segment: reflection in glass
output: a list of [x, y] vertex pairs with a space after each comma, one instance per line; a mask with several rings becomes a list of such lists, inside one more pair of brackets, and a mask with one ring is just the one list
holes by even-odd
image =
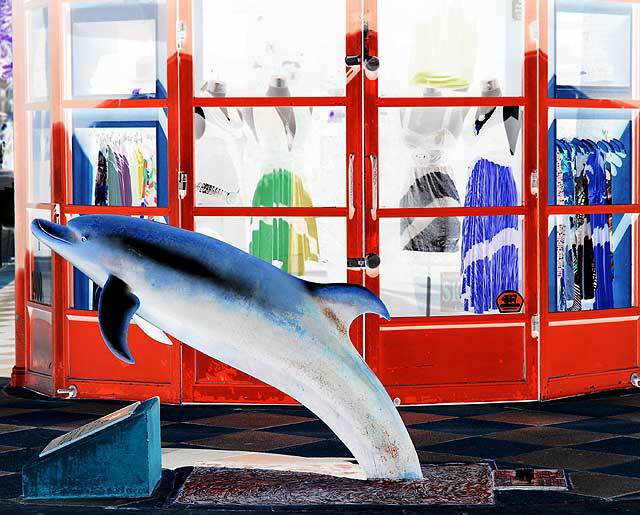
[[519, 96], [522, 91], [523, 38], [522, 3], [511, 0], [405, 0], [400, 3], [395, 0], [379, 0], [378, 5], [378, 28], [380, 65], [379, 80], [380, 95], [396, 97], [421, 96], [423, 87], [433, 87], [446, 96], [480, 96], [485, 80], [495, 80], [504, 86], [498, 95]]
[[166, 98], [166, 4], [161, 0], [147, 0], [132, 2], [121, 0], [98, 3], [72, 3], [69, 7], [71, 59], [71, 82], [73, 98]]
[[549, 114], [556, 118], [549, 131], [549, 154], [554, 157], [555, 173], [549, 173], [549, 203], [559, 205], [591, 205], [628, 204], [632, 202], [631, 172], [632, 154], [632, 114], [629, 110], [598, 109], [557, 109]]
[[[458, 218], [419, 218], [409, 219], [411, 223], [423, 228], [423, 234], [431, 239], [432, 244], [419, 250], [413, 245], [407, 245], [403, 229], [408, 219], [381, 219], [380, 224], [380, 243], [381, 247], [380, 284], [381, 297], [394, 317], [415, 317], [469, 314], [490, 314], [498, 312], [496, 302], [499, 295], [506, 290], [523, 291], [522, 217], [508, 215], [484, 217], [477, 216]], [[446, 246], [441, 242], [456, 242]]]
[[382, 207], [418, 208], [422, 207], [497, 206], [521, 205], [522, 152], [521, 144], [522, 110], [517, 107], [440, 108], [418, 107], [414, 108], [380, 108], [379, 121], [380, 141], [380, 202]]
[[28, 121], [30, 130], [31, 142], [31, 156], [30, 165], [31, 167], [29, 197], [29, 201], [33, 203], [49, 203], [51, 198], [51, 123], [49, 111], [34, 111], [28, 113]]
[[35, 9], [26, 11], [26, 19], [27, 55], [29, 56], [28, 77], [27, 83], [28, 97], [29, 101], [42, 101], [49, 98], [49, 55], [48, 8], [45, 7], [40, 9]]
[[624, 214], [592, 214], [550, 216], [549, 222], [549, 311], [579, 311], [630, 307], [632, 303], [632, 267], [632, 215]]
[[346, 282], [346, 224], [343, 218], [311, 217], [255, 217], [251, 218], [231, 217], [196, 217], [196, 231], [226, 242], [267, 262], [289, 273], [306, 280], [318, 282]]
[[197, 97], [208, 80], [220, 80], [228, 84], [228, 96], [265, 96], [271, 78], [275, 75], [283, 77], [289, 83], [292, 96], [341, 96], [345, 94], [345, 54], [346, 0], [327, 0], [320, 5], [313, 0], [236, 0], [230, 1], [196, 0], [193, 7], [194, 17], [194, 45], [195, 93]]
[[633, 94], [633, 37], [634, 17], [638, 12], [638, 6], [628, 2], [569, 0], [551, 0], [553, 5], [549, 22], [550, 26], [549, 94], [553, 97], [566, 98], [631, 98]]
[[167, 175], [167, 156], [166, 115], [162, 109], [77, 109], [72, 114], [74, 128], [72, 138], [73, 170], [73, 203], [77, 205], [152, 207], [168, 205]]
[[259, 107], [240, 110], [236, 108], [203, 107], [195, 109], [194, 117], [195, 137], [196, 205], [207, 206], [299, 207], [340, 206], [345, 205], [345, 154], [346, 136], [344, 107]]

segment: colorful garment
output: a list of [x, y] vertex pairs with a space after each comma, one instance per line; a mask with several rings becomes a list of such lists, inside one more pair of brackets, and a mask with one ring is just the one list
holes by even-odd
[[[499, 295], [506, 290], [518, 290], [520, 282], [519, 273], [519, 247], [521, 239], [517, 215], [504, 215], [502, 216], [476, 216], [464, 217], [462, 225], [461, 280], [461, 294], [465, 311], [472, 311], [477, 315], [497, 308], [496, 302]], [[465, 207], [515, 206], [518, 202], [517, 191], [511, 168], [499, 165], [482, 157], [475, 164], [468, 180]]]
[[108, 199], [110, 206], [121, 206], [120, 181], [118, 167], [115, 154], [110, 146], [108, 147], [107, 154], [107, 179], [109, 195]]
[[[319, 253], [318, 232], [315, 217], [306, 217], [301, 220], [293, 218], [286, 220], [279, 218], [261, 218], [257, 220], [258, 225], [257, 229], [253, 230], [249, 250], [251, 254], [277, 266], [288, 273], [299, 276], [305, 274], [305, 261], [319, 261]], [[260, 180], [254, 194], [252, 205], [256, 207], [312, 207], [312, 202], [299, 177], [284, 169], [277, 169], [263, 176]]]
[[104, 154], [101, 149], [98, 154], [98, 165], [95, 179], [94, 194], [94, 205], [99, 206], [108, 206], [108, 186], [107, 179], [108, 175], [107, 170], [107, 162]]

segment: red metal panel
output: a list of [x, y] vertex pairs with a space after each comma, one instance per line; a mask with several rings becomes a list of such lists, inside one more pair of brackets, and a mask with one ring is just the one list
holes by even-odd
[[29, 354], [29, 371], [32, 371], [50, 376], [52, 373], [53, 349], [53, 326], [52, 313], [47, 310], [30, 307], [28, 309], [28, 317], [29, 331], [31, 343], [31, 351]]
[[554, 378], [638, 367], [637, 341], [638, 337], [638, 317], [628, 317], [627, 318], [611, 319], [551, 322], [547, 332], [547, 339], [545, 343], [553, 348], [553, 353], [549, 353], [548, 368], [549, 378]]
[[[96, 316], [86, 316], [66, 315], [66, 321], [69, 335], [68, 344], [68, 381], [72, 382], [76, 379], [106, 380], [114, 382], [135, 381], [153, 383], [171, 383], [172, 375], [172, 369], [175, 365], [171, 356], [173, 347], [156, 342], [144, 334], [135, 323], [131, 324], [128, 336], [131, 351], [136, 363], [132, 365], [123, 362], [114, 355], [103, 341]], [[121, 392], [121, 386], [113, 385], [114, 390]], [[80, 390], [80, 394], [84, 396], [84, 392]]]
[[446, 326], [438, 325], [421, 328], [409, 326], [401, 328], [385, 327], [381, 329], [379, 376], [385, 385], [437, 385], [455, 383], [463, 383], [469, 385], [485, 382], [524, 381], [525, 341], [525, 322], [513, 324], [457, 325]]

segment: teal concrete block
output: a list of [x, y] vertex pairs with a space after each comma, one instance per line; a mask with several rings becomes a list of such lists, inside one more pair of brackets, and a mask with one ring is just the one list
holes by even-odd
[[86, 425], [88, 436], [73, 439], [54, 448], [51, 452], [44, 454], [47, 448], [23, 467], [23, 496], [28, 499], [117, 497], [122, 498], [137, 498], [150, 496], [161, 477], [160, 405], [158, 396], [139, 404], [128, 417], [110, 422], [108, 416], [93, 423], [94, 432], [89, 431], [91, 424]]

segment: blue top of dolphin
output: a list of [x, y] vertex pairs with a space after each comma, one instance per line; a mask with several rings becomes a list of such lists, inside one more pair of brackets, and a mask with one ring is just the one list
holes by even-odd
[[351, 321], [361, 313], [372, 312], [389, 319], [388, 310], [378, 297], [362, 286], [342, 283], [320, 284], [302, 280], [217, 239], [144, 219], [113, 215], [87, 215], [74, 218], [65, 226], [38, 219], [31, 224], [35, 236], [93, 280], [102, 289], [98, 306], [98, 318], [103, 339], [117, 357], [129, 363], [135, 362], [126, 338], [131, 319], [156, 340], [170, 344], [167, 333], [202, 352], [274, 386], [306, 405], [328, 424], [352, 451], [369, 477], [407, 479], [422, 477], [417, 456], [403, 424], [386, 391], [349, 341], [348, 331]]

